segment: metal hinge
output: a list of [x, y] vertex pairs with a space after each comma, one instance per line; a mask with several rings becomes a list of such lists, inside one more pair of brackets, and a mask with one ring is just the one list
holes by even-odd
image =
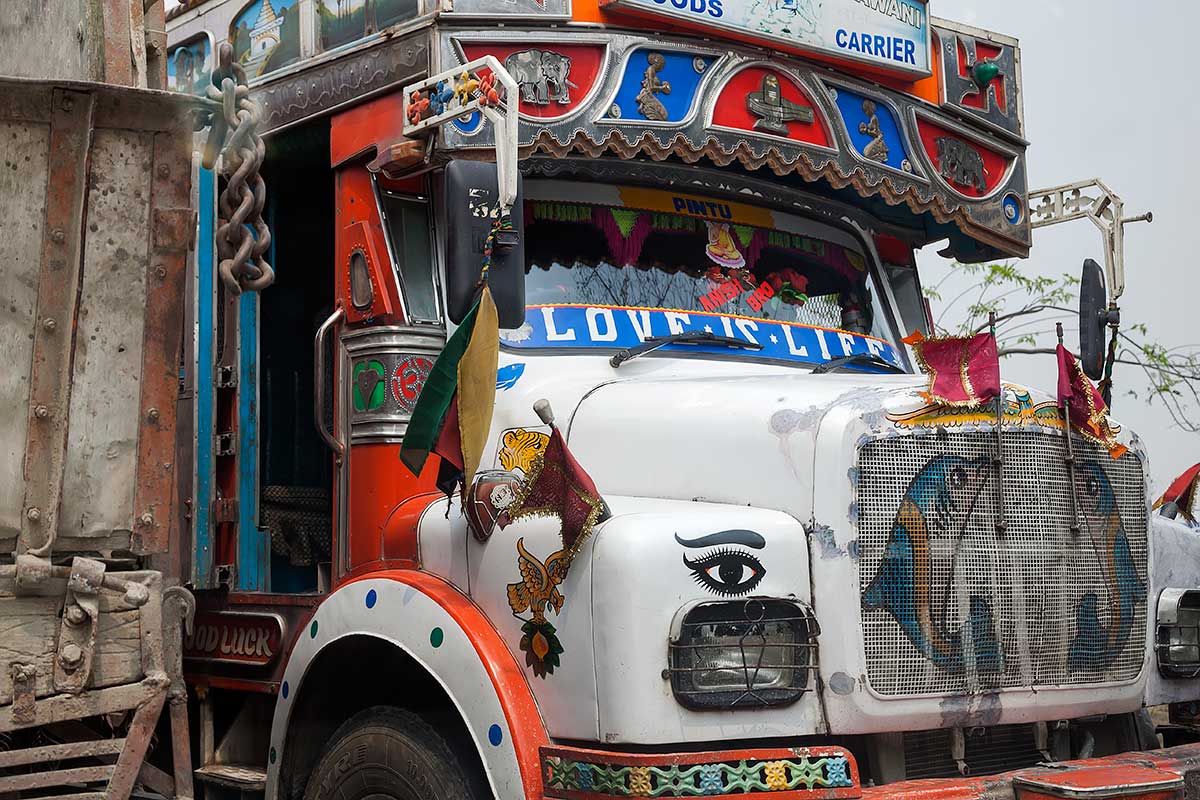
[[237, 371], [235, 366], [224, 366], [218, 365], [215, 370], [215, 384], [217, 388], [236, 388], [237, 384]]
[[235, 454], [237, 437], [236, 432], [225, 432], [223, 433], [218, 433], [216, 437], [216, 456], [230, 456]]
[[239, 518], [239, 504], [237, 498], [220, 498], [215, 501], [214, 508], [214, 516], [216, 524], [237, 522]]

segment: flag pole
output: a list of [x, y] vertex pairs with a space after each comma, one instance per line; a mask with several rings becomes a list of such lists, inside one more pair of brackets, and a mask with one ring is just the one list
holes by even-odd
[[[1002, 429], [1003, 425], [1004, 393], [1003, 383], [999, 384], [999, 392], [995, 400], [996, 406], [996, 450], [993, 461], [996, 477], [996, 494], [997, 514], [995, 528], [997, 536], [1004, 537], [1007, 529], [1003, 485], [1003, 446]], [[993, 310], [989, 315], [989, 327], [991, 335], [994, 341], [996, 336], [996, 314]]]
[[[1067, 466], [1070, 484], [1069, 494], [1071, 499], [1072, 517], [1070, 529], [1073, 536], [1079, 536], [1080, 530], [1078, 508], [1078, 499], [1076, 493], [1076, 461], [1073, 448], [1073, 440], [1071, 434], [1071, 422], [1066, 398], [1060, 398], [1059, 402], [1064, 425], [1064, 435], [1066, 443], [1066, 453], [1065, 462]], [[1055, 325], [1059, 347], [1063, 346], [1063, 326], [1060, 321]], [[1061, 357], [1060, 359], [1060, 372], [1061, 370]]]
[[[541, 421], [551, 428], [552, 434], [557, 428], [553, 412], [548, 400], [543, 398], [534, 402], [533, 409]], [[600, 496], [601, 511], [596, 521], [597, 525], [601, 522], [605, 521], [611, 517], [611, 512], [605, 500]]]

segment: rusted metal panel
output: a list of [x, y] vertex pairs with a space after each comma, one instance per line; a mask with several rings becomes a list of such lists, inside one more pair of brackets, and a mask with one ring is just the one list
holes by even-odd
[[57, 525], [67, 436], [73, 338], [81, 267], [81, 244], [95, 99], [91, 93], [60, 89], [52, 93], [48, 181], [42, 255], [38, 286], [38, 324], [33, 328], [34, 340], [29, 399], [26, 413], [34, 415], [26, 437], [24, 478], [25, 490], [18, 552], [48, 552]]
[[120, 756], [107, 791], [106, 796], [112, 800], [124, 800], [129, 796], [140, 769], [164, 703], [165, 694], [159, 694], [139, 707], [130, 726], [126, 741], [126, 745]]
[[[24, 664], [34, 668], [33, 690], [36, 697], [45, 697], [55, 693], [54, 677], [58, 651], [59, 612], [64, 604], [60, 597], [14, 597], [0, 598], [0, 661]], [[90, 688], [114, 686], [139, 680], [143, 677], [141, 661], [141, 627], [139, 610], [128, 608], [118, 596], [105, 592], [100, 595], [100, 609], [89, 683]], [[14, 682], [12, 671], [7, 665], [0, 672], [0, 704], [14, 701], [19, 682]]]
[[43, 746], [24, 749], [0, 752], [0, 769], [7, 769], [18, 766], [51, 762], [73, 758], [96, 757], [120, 754], [126, 740], [119, 738], [91, 741], [85, 741]]
[[175, 453], [176, 409], [180, 344], [183, 332], [179, 310], [183, 304], [187, 272], [187, 253], [194, 237], [196, 214], [190, 207], [190, 153], [183, 132], [163, 133], [154, 136], [150, 194], [153, 220], [151, 248], [146, 270], [142, 353], [139, 427], [134, 507], [137, 518], [131, 549], [139, 554], [164, 552], [176, 537], [171, 534], [177, 516], [173, 513]]
[[126, 86], [135, 85], [133, 63], [131, 49], [131, 13], [130, 0], [100, 0], [101, 4], [104, 34], [104, 82]]
[[135, 530], [134, 506], [139, 426], [138, 416], [146, 293], [146, 266], [148, 258], [153, 135], [137, 131], [100, 129], [95, 132], [87, 203], [87, 231], [77, 325], [70, 409], [70, 422], [60, 528], [61, 535], [88, 537]]
[[37, 302], [38, 273], [42, 243], [50, 134], [48, 125], [11, 123], [0, 106], [0, 223], [0, 264], [4, 265], [4, 297], [0, 304], [0, 331], [12, 331], [13, 335], [0, 335], [0, 364], [7, 365], [0, 373], [0, 541], [14, 541], [20, 532], [24, 493], [23, 474], [24, 446], [28, 430], [29, 367], [31, 362]]
[[6, 777], [0, 777], [0, 791], [7, 792], [21, 791], [30, 789], [68, 786], [72, 784], [107, 780], [114, 774], [114, 766], [107, 765], [58, 770]]

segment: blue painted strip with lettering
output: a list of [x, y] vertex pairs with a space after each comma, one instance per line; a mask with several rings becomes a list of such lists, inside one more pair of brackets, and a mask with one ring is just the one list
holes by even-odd
[[[900, 367], [906, 367], [894, 345], [880, 339], [844, 331], [760, 319], [702, 312], [599, 306], [566, 306], [545, 305], [527, 307], [526, 325], [514, 331], [501, 331], [501, 338], [507, 345], [518, 348], [587, 348], [616, 350], [637, 345], [650, 336], [663, 336], [686, 331], [705, 331], [762, 345], [761, 351], [738, 350], [738, 357], [750, 360], [789, 361], [815, 365], [843, 355], [873, 353]], [[670, 345], [664, 351], [716, 353], [728, 355], [731, 351], [728, 347], [701, 345]]]

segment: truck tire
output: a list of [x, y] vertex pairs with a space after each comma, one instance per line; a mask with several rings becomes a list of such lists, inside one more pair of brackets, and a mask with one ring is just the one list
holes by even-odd
[[467, 788], [473, 783], [442, 735], [417, 715], [395, 707], [375, 706], [354, 715], [334, 733], [308, 779], [303, 800], [356, 800], [392, 798], [396, 800], [461, 800], [477, 796]]

